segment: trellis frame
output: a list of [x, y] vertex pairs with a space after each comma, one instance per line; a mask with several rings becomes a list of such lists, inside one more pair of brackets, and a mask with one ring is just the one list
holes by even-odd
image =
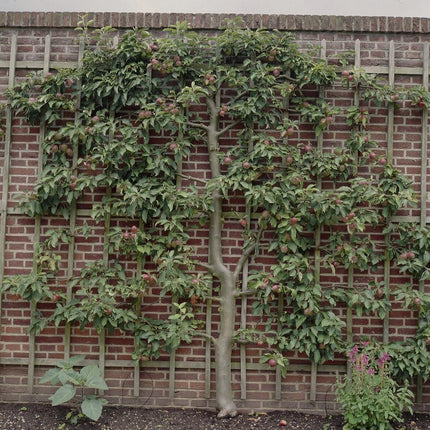
[[[189, 369], [188, 363], [176, 361], [173, 353], [169, 362], [148, 362], [137, 365], [132, 360], [106, 360], [104, 355], [105, 340], [103, 332], [99, 337], [100, 355], [99, 364], [102, 370], [106, 368], [134, 368], [133, 389], [134, 396], [139, 396], [140, 367], [151, 367], [166, 368], [170, 369], [169, 392], [173, 403], [174, 397], [175, 369]], [[69, 62], [50, 62], [50, 33], [45, 37], [44, 61], [16, 61], [17, 51], [17, 36], [14, 32], [10, 38], [10, 61], [0, 61], [0, 67], [9, 71], [9, 89], [15, 84], [16, 69], [41, 69], [45, 75], [51, 69], [71, 67]], [[429, 84], [429, 42], [423, 42], [423, 67], [397, 67], [395, 63], [395, 42], [390, 40], [388, 66], [364, 66], [365, 72], [387, 75], [390, 85], [394, 84], [396, 75], [422, 76], [422, 85], [428, 89]], [[10, 178], [10, 154], [12, 143], [12, 122], [13, 114], [11, 106], [6, 104], [6, 127], [3, 172], [3, 193], [0, 205], [0, 243], [6, 244], [6, 227], [7, 217], [19, 213], [13, 208], [8, 208], [8, 194]], [[427, 215], [428, 135], [428, 108], [424, 108], [422, 114], [420, 209], [420, 217], [395, 217], [393, 221], [419, 222], [421, 226], [429, 225], [430, 219]], [[40, 365], [53, 365], [55, 360], [43, 360], [35, 358], [35, 345], [36, 339], [34, 333], [29, 334], [29, 357], [20, 359], [0, 358], [0, 365], [19, 364], [28, 366], [28, 391], [33, 393], [35, 368]], [[288, 371], [310, 371], [310, 384], [309, 401], [316, 401], [318, 371], [343, 372], [345, 366], [331, 365], [316, 366], [311, 365], [291, 365]], [[233, 369], [240, 370], [241, 380], [241, 399], [246, 400], [247, 370], [261, 370], [264, 366], [246, 362], [246, 346], [242, 345], [240, 352], [240, 362], [231, 364]], [[193, 368], [204, 369], [206, 382], [205, 389], [205, 397], [210, 399], [210, 384], [212, 367], [210, 342], [206, 342], [205, 351], [205, 361], [197, 363], [192, 362]], [[388, 107], [387, 148], [387, 158], [389, 162], [393, 161], [393, 135], [395, 114], [393, 104]], [[384, 265], [384, 282], [386, 295], [390, 293], [390, 259], [386, 253]], [[74, 234], [69, 245], [67, 272], [68, 277], [73, 276], [74, 258]], [[75, 204], [71, 211], [70, 230], [75, 231], [77, 217], [89, 215], [84, 211], [78, 211]], [[278, 368], [275, 380], [275, 399], [280, 400], [282, 392], [282, 381]], [[40, 240], [40, 216], [35, 219], [33, 244], [36, 247]], [[347, 339], [352, 340], [352, 309], [348, 308], [346, 320], [347, 326]], [[65, 327], [65, 360], [70, 356], [70, 326]], [[3, 279], [5, 268], [5, 245], [0, 250], [0, 283]], [[384, 319], [383, 341], [389, 342], [389, 316]], [[355, 65], [360, 68], [360, 40], [355, 41]], [[209, 300], [207, 304], [206, 324], [210, 333], [210, 324], [212, 312], [212, 304]], [[246, 298], [242, 304], [241, 328], [246, 328]], [[320, 272], [320, 262], [318, 245], [316, 255], [316, 279], [319, 280]], [[417, 400], [422, 399], [422, 380], [418, 377], [417, 386]], [[348, 273], [348, 287], [352, 287], [354, 280], [353, 268]], [[317, 139], [317, 151], [323, 151], [323, 134]], [[326, 41], [322, 40], [321, 59], [326, 57]], [[82, 59], [84, 46], [82, 42], [79, 47], [78, 65]], [[246, 290], [247, 276], [247, 268], [245, 267], [242, 289]], [[42, 123], [39, 137], [40, 143], [44, 138], [44, 126]], [[354, 103], [358, 105], [359, 95], [357, 90], [354, 96]], [[316, 243], [320, 242], [321, 232], [316, 231]], [[137, 263], [137, 273], [143, 269], [142, 262]], [[39, 153], [38, 172], [41, 172], [41, 153]], [[105, 219], [106, 233], [110, 225], [110, 219]], [[419, 284], [420, 291], [424, 291], [425, 286], [423, 280]], [[68, 287], [67, 300], [71, 300], [72, 292]], [[107, 249], [105, 245], [104, 261], [107, 265]], [[31, 303], [32, 314], [36, 309], [36, 303]], [[252, 215], [248, 210], [246, 215], [250, 220]], [[324, 94], [324, 89], [320, 88], [320, 94]], [[180, 186], [180, 176], [178, 176], [178, 186]], [[0, 297], [0, 313], [2, 309]], [[320, 179], [316, 179], [320, 186]], [[75, 151], [74, 162], [77, 156]]]

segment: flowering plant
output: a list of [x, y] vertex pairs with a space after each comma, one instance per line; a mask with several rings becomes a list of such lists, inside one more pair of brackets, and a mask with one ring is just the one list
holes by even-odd
[[391, 359], [389, 354], [381, 349], [381, 347], [368, 341], [364, 341], [359, 345], [355, 345], [348, 351], [348, 355], [351, 367], [351, 376], [346, 376], [337, 382], [336, 391], [336, 397], [342, 408], [345, 422], [344, 430], [360, 429], [365, 430], [384, 430], [393, 428], [390, 423], [394, 421], [403, 422], [402, 413], [405, 408], [412, 414], [413, 394], [408, 388], [408, 384], [401, 388], [391, 376]]

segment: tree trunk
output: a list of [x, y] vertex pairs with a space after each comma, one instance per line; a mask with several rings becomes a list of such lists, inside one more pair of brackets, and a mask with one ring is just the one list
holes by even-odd
[[[214, 276], [220, 281], [219, 304], [220, 322], [218, 338], [214, 341], [215, 349], [216, 395], [218, 418], [237, 416], [236, 406], [233, 400], [231, 369], [231, 361], [236, 310], [235, 281], [234, 273], [224, 265], [221, 239], [222, 235], [222, 209], [223, 197], [217, 188], [212, 192], [213, 210], [210, 220], [209, 246], [210, 250], [210, 263]], [[209, 98], [206, 99], [210, 116], [210, 123], [208, 127], [207, 142], [212, 179], [221, 175], [219, 158], [218, 154], [219, 146], [217, 131], [218, 125], [218, 114], [215, 102]]]
[[237, 415], [236, 405], [233, 400], [232, 384], [231, 365], [233, 338], [236, 310], [235, 287], [233, 276], [231, 273], [226, 279], [223, 279], [221, 283], [220, 296], [221, 300], [220, 305], [220, 321], [219, 336], [215, 344], [215, 360], [216, 382], [216, 399], [218, 414], [218, 418], [233, 417]]

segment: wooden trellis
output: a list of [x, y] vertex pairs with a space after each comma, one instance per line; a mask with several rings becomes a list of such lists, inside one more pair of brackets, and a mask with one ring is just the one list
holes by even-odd
[[[9, 199], [10, 169], [12, 141], [12, 129], [13, 111], [8, 103], [6, 109], [6, 125], [3, 167], [3, 192], [0, 204], [0, 267], [0, 283], [4, 280], [5, 264], [6, 230], [8, 216], [15, 216], [19, 213], [12, 207], [8, 207]], [[106, 367], [113, 368], [121, 368], [126, 367], [134, 369], [133, 394], [139, 397], [141, 365], [169, 369], [169, 394], [173, 400], [175, 391], [175, 370], [180, 369], [190, 369], [191, 365], [186, 362], [176, 361], [175, 354], [171, 354], [169, 362], [149, 362], [137, 364], [130, 360], [105, 360], [105, 336], [102, 332], [99, 337], [99, 365], [103, 372]], [[45, 75], [51, 69], [62, 68], [74, 66], [67, 62], [50, 62], [51, 34], [45, 37], [44, 61], [17, 61], [17, 34], [12, 34], [10, 38], [10, 50], [9, 61], [0, 61], [0, 68], [8, 70], [8, 87], [14, 87], [17, 69], [32, 70], [42, 70]], [[374, 73], [388, 76], [389, 85], [394, 85], [396, 75], [422, 76], [422, 86], [429, 88], [429, 42], [423, 43], [423, 60], [422, 67], [397, 67], [395, 63], [395, 44], [392, 40], [389, 45], [389, 57], [388, 66], [368, 66], [363, 68], [369, 73]], [[417, 222], [422, 226], [429, 224], [430, 220], [427, 215], [428, 135], [428, 109], [424, 108], [422, 113], [421, 148], [421, 156], [420, 213], [419, 217], [407, 216], [395, 217], [395, 221]], [[52, 359], [35, 359], [35, 346], [36, 338], [34, 332], [30, 332], [28, 358], [0, 358], [0, 365], [19, 364], [28, 366], [28, 391], [33, 393], [35, 368], [39, 365], [52, 365], [56, 361]], [[318, 371], [344, 371], [345, 366], [329, 365], [300, 365], [290, 365], [289, 371], [303, 371], [310, 372], [310, 387], [309, 400], [316, 401]], [[241, 399], [247, 399], [247, 370], [263, 370], [266, 366], [247, 362], [246, 345], [240, 345], [240, 361], [232, 363], [232, 369], [240, 370], [241, 382]], [[75, 244], [74, 235], [78, 216], [87, 216], [86, 210], [78, 211], [75, 203], [71, 210], [70, 221], [71, 241], [68, 246], [67, 278], [73, 277]], [[192, 368], [204, 369], [206, 382], [205, 389], [205, 397], [210, 399], [210, 381], [213, 367], [210, 342], [205, 343], [205, 359], [201, 362], [192, 362]], [[387, 160], [393, 162], [394, 142], [393, 136], [395, 115], [394, 107], [391, 103], [388, 109], [387, 120]], [[319, 245], [321, 241], [321, 230], [316, 230], [315, 277], [317, 283], [320, 278], [320, 256]], [[390, 294], [390, 260], [387, 252], [384, 264], [384, 286], [386, 295]], [[65, 328], [64, 343], [64, 359], [70, 358], [71, 340], [71, 329], [68, 324]], [[352, 332], [353, 310], [348, 306], [346, 317], [346, 339], [352, 341]], [[104, 265], [108, 265], [108, 252], [107, 237], [111, 222], [110, 217], [105, 218], [105, 232]], [[40, 217], [35, 218], [33, 243], [35, 252], [40, 240]], [[280, 401], [282, 392], [282, 378], [278, 368], [275, 380], [275, 398]], [[211, 332], [212, 303], [210, 299], [207, 303], [206, 318], [206, 333], [209, 337]], [[241, 318], [240, 325], [242, 329], [247, 327], [247, 302], [245, 297], [241, 306]], [[389, 316], [386, 315], [383, 325], [383, 341], [389, 342]], [[358, 39], [355, 43], [355, 66], [361, 67], [360, 42]], [[347, 281], [348, 287], [352, 289], [354, 282], [354, 270], [349, 268]], [[324, 137], [322, 133], [317, 140], [317, 151], [323, 151]], [[248, 269], [245, 265], [242, 289], [247, 290]], [[422, 401], [422, 379], [417, 380], [418, 391], [417, 400]], [[79, 44], [78, 65], [83, 58], [84, 43]], [[327, 45], [326, 41], [322, 41], [321, 58], [325, 59]], [[39, 142], [44, 140], [45, 128], [43, 123], [40, 128]], [[139, 277], [143, 269], [143, 261], [137, 261], [137, 272]], [[39, 150], [38, 176], [42, 169], [42, 154]], [[354, 104], [359, 105], [359, 90], [355, 90]], [[66, 293], [68, 302], [72, 297], [72, 291], [69, 285]], [[76, 165], [78, 151], [74, 151], [73, 165]], [[36, 312], [36, 303], [31, 303], [31, 313]], [[420, 291], [424, 291], [425, 284], [423, 280], [419, 284]], [[248, 208], [246, 215], [251, 220], [252, 214]], [[319, 96], [324, 96], [325, 90], [322, 86]], [[321, 188], [321, 178], [317, 178], [317, 186]], [[283, 300], [280, 296], [279, 307], [283, 308]], [[181, 176], [178, 174], [177, 185], [180, 186]], [[2, 302], [0, 297], [0, 313], [2, 310]], [[32, 270], [36, 269], [36, 259]], [[388, 234], [384, 240], [389, 241]], [[140, 309], [141, 303], [136, 307]]]

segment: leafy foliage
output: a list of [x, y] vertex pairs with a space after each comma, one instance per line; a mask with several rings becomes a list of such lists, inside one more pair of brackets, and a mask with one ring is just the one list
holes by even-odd
[[[84, 201], [96, 223], [115, 217], [134, 221], [132, 228], [106, 226], [105, 233], [109, 262], [89, 263], [69, 283], [74, 292], [72, 299], [59, 295], [52, 315], [40, 318], [31, 328], [41, 331], [47, 323], [92, 325], [97, 329], [132, 333], [138, 341], [134, 359], [158, 358], [162, 349], [171, 352], [201, 332], [195, 304], [209, 300], [236, 300], [242, 293], [253, 297], [253, 313], [265, 327], [264, 333], [253, 328], [230, 334], [236, 341], [249, 342], [264, 339], [268, 349], [260, 359], [282, 367], [284, 375], [290, 351], [301, 351], [317, 364], [331, 359], [343, 346], [344, 323], [337, 309], [345, 304], [358, 313], [385, 318], [391, 307], [389, 293], [377, 283], [350, 288], [321, 285], [318, 272], [321, 268], [367, 272], [378, 269], [387, 252], [396, 260], [400, 270], [422, 280], [429, 278], [429, 229], [392, 223], [392, 219], [400, 210], [415, 207], [415, 197], [411, 180], [392, 165], [367, 130], [372, 118], [368, 107], [352, 105], [343, 112], [318, 95], [317, 89], [341, 84], [356, 90], [368, 103], [393, 104], [409, 97], [414, 106], [428, 107], [428, 92], [423, 88], [406, 89], [390, 87], [379, 78], [357, 68], [341, 71], [298, 47], [290, 33], [247, 29], [231, 21], [216, 37], [194, 32], [184, 22], [167, 29], [165, 36], [155, 38], [145, 30], [129, 30], [114, 44], [110, 28], [97, 30], [92, 38], [85, 23], [79, 28], [88, 44], [81, 67], [43, 76], [35, 73], [8, 92], [12, 107], [23, 114], [28, 122], [46, 127], [43, 149], [43, 172], [33, 191], [22, 197], [18, 206], [29, 216], [52, 215], [70, 218], [73, 205]], [[54, 251], [70, 238], [61, 230], [51, 233], [43, 245], [43, 257], [34, 273], [6, 279], [2, 288], [36, 302], [54, 298], [48, 281], [54, 278], [59, 260]], [[225, 219], [221, 209], [245, 204], [254, 217], [239, 215], [243, 244], [235, 269], [231, 270], [225, 262], [221, 242]], [[323, 151], [309, 139], [303, 142], [295, 139], [303, 126], [318, 140], [338, 120], [351, 129], [349, 139]], [[161, 297], [172, 294], [174, 314], [165, 319], [143, 314], [138, 306], [151, 288]], [[277, 263], [249, 275], [246, 293], [236, 289], [243, 266], [267, 252]], [[411, 289], [397, 292], [398, 299], [416, 308], [418, 296], [421, 321], [428, 321], [428, 296]], [[203, 262], [194, 246], [194, 230], [205, 225], [209, 231], [210, 262]], [[428, 367], [422, 355], [409, 368], [403, 355], [395, 372], [412, 377]], [[183, 163], [201, 161], [203, 153], [211, 173], [201, 178], [197, 171], [183, 172]], [[370, 229], [384, 228], [389, 241], [387, 250], [368, 236]], [[145, 270], [131, 275], [122, 260], [136, 260]], [[428, 334], [428, 324], [409, 347], [413, 355]], [[225, 297], [227, 280], [233, 279], [234, 294]], [[322, 245], [316, 241], [322, 231], [329, 239]], [[95, 192], [103, 193], [101, 201], [91, 201]]]
[[382, 350], [379, 346], [364, 342], [362, 347], [355, 345], [348, 353], [352, 366], [352, 377], [346, 377], [344, 381], [338, 381], [336, 395], [342, 407], [345, 421], [344, 429], [392, 429], [392, 422], [403, 422], [402, 413], [405, 408], [412, 414], [413, 394], [408, 388], [407, 384], [400, 388], [391, 375], [390, 355]]

